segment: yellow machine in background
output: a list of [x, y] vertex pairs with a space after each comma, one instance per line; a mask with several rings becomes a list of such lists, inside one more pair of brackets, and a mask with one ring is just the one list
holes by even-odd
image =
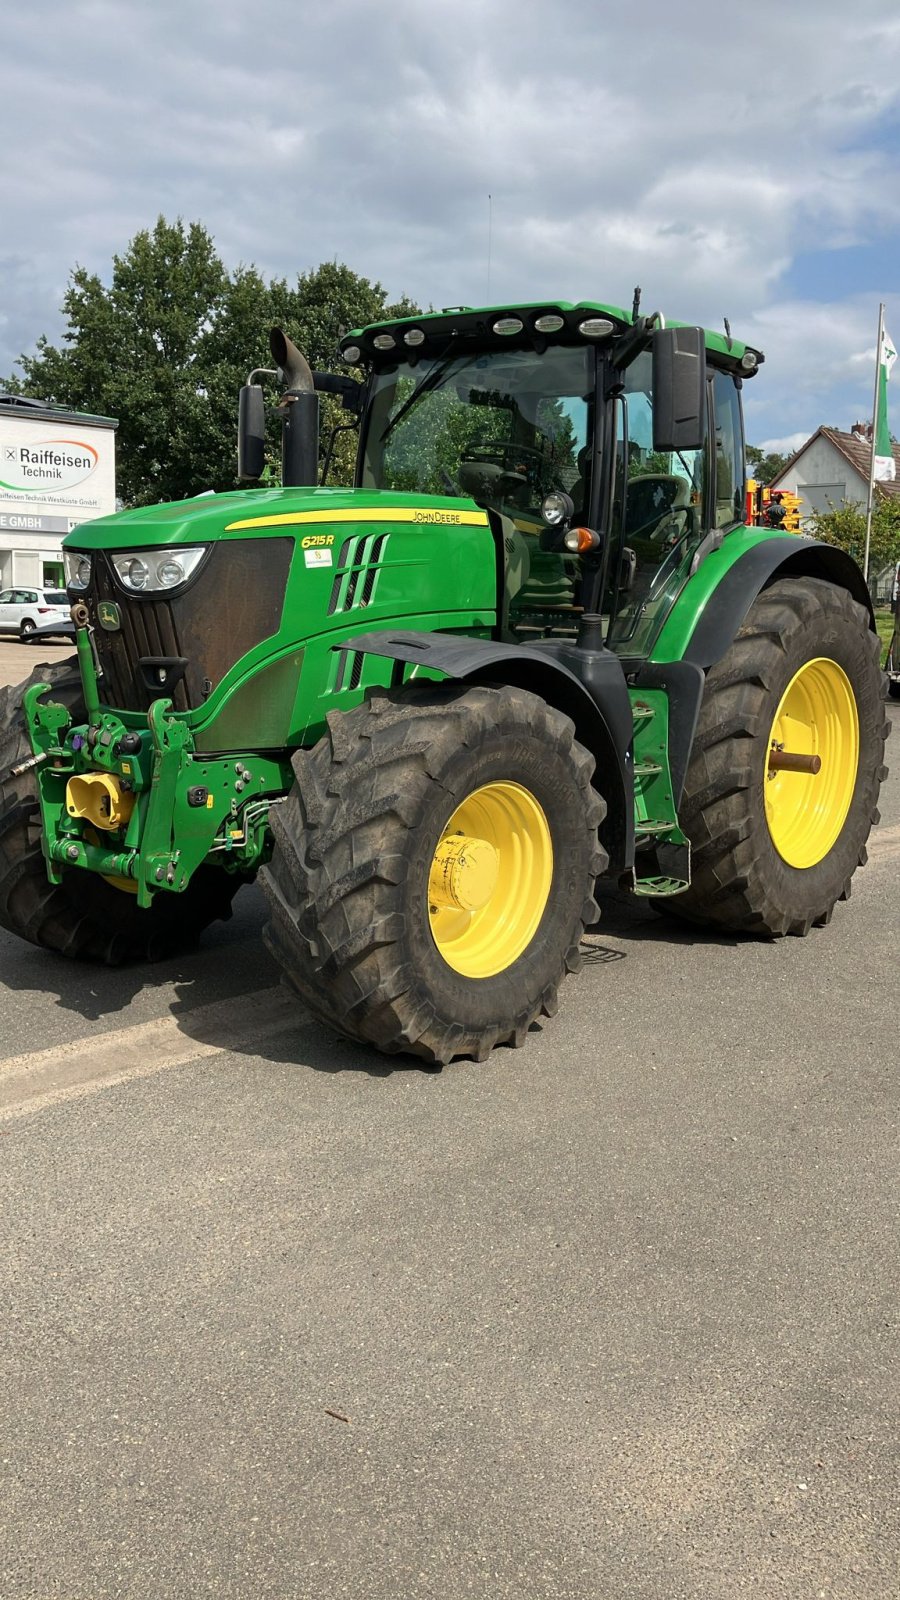
[[[746, 485], [747, 525], [781, 527], [790, 532], [799, 532], [801, 497], [788, 491], [775, 490], [752, 479], [748, 479]], [[774, 509], [779, 500], [784, 512], [783, 518], [778, 517]]]

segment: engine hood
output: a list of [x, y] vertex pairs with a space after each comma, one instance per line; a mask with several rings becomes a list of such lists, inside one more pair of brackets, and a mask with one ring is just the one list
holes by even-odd
[[208, 495], [126, 511], [79, 525], [62, 541], [66, 549], [86, 551], [101, 549], [118, 551], [162, 546], [207, 544], [216, 540], [263, 538], [295, 529], [301, 535], [307, 525], [312, 532], [354, 524], [419, 524], [424, 528], [486, 525], [486, 513], [471, 500], [376, 491], [332, 488], [299, 489], [244, 490]]

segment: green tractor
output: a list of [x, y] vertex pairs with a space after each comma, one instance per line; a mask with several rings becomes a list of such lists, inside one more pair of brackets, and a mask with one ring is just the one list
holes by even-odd
[[[310, 1011], [351, 1039], [439, 1064], [522, 1043], [535, 1020], [555, 1013], [560, 982], [578, 967], [583, 931], [597, 920], [596, 884], [624, 886], [683, 922], [740, 935], [806, 935], [846, 899], [876, 813], [887, 724], [872, 609], [860, 569], [835, 547], [745, 524], [742, 390], [763, 357], [737, 340], [641, 313], [637, 294], [631, 311], [591, 303], [457, 309], [360, 328], [342, 340], [347, 375], [316, 374], [278, 329], [271, 340], [283, 387], [283, 488], [248, 488], [129, 511], [77, 527], [65, 542], [78, 660], [46, 667], [0, 697], [0, 923], [14, 934], [67, 956], [109, 963], [157, 958], [228, 914], [237, 888], [258, 875], [269, 907], [264, 939]], [[337, 396], [359, 432], [355, 488], [317, 487], [319, 393]], [[263, 475], [266, 421], [261, 371], [241, 391], [238, 472], [245, 483]]]

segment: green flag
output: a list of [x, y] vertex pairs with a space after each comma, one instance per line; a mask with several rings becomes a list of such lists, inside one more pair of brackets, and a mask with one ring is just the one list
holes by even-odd
[[891, 370], [897, 357], [897, 351], [887, 332], [883, 329], [881, 347], [879, 354], [879, 373], [876, 410], [874, 477], [877, 481], [894, 480], [896, 472], [888, 420], [887, 385]]

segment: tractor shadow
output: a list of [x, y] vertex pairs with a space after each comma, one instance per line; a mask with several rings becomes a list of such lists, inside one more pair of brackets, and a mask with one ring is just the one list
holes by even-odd
[[[194, 1016], [219, 1002], [277, 987], [282, 975], [261, 941], [266, 909], [260, 890], [248, 888], [237, 897], [232, 920], [209, 928], [199, 948], [148, 966], [105, 968], [74, 962], [15, 940], [3, 938], [0, 956], [4, 984], [11, 993], [34, 994], [105, 1032], [108, 1027], [136, 1025], [167, 1013], [175, 1020], [180, 1032], [206, 1046], [214, 1044], [226, 1052], [274, 1066], [331, 1074], [356, 1073], [379, 1079], [404, 1074], [439, 1078], [444, 1069], [405, 1055], [388, 1056], [340, 1036], [310, 1018], [298, 998], [297, 1025], [256, 1039], [234, 1038], [224, 1017], [218, 1033], [215, 1018]], [[584, 977], [595, 967], [619, 964], [640, 951], [620, 948], [623, 943], [666, 943], [674, 945], [737, 945], [746, 941], [702, 932], [657, 915], [644, 901], [615, 889], [599, 896], [601, 920], [586, 932], [581, 947]], [[34, 1049], [42, 1048], [40, 1034], [30, 1033]], [[543, 1024], [535, 1023], [530, 1031], [539, 1035]]]

